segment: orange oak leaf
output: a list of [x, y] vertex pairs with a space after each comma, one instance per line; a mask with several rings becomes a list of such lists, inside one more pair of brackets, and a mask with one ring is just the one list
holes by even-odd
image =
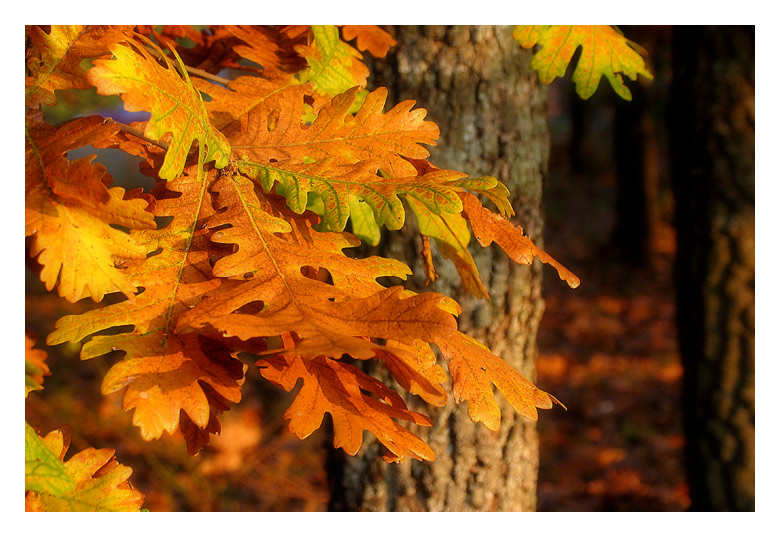
[[241, 399], [240, 387], [243, 371], [240, 361], [229, 357], [219, 360], [211, 353], [204, 352], [197, 334], [177, 334], [174, 329], [179, 315], [198, 302], [205, 294], [230, 287], [234, 282], [211, 277], [210, 256], [218, 256], [202, 225], [213, 212], [207, 191], [208, 177], [204, 176], [199, 165], [192, 165], [180, 178], [168, 183], [167, 189], [157, 195], [154, 216], [173, 219], [167, 226], [157, 230], [137, 231], [130, 233], [153, 254], [146, 259], [128, 264], [123, 271], [135, 286], [143, 289], [134, 299], [59, 320], [46, 342], [53, 345], [66, 341], [77, 342], [92, 334], [111, 328], [131, 326], [133, 331], [112, 335], [95, 335], [82, 347], [81, 358], [88, 359], [121, 349], [127, 355], [109, 370], [103, 382], [102, 391], [106, 395], [127, 386], [123, 404], [126, 409], [135, 409], [133, 423], [140, 427], [142, 436], [148, 440], [160, 437], [163, 431], [174, 432], [179, 425], [182, 410], [198, 428], [207, 428], [210, 418], [212, 401], [205, 384], [224, 400], [235, 403]]
[[641, 54], [644, 52], [638, 45], [628, 40], [615, 27], [587, 25], [554, 26], [516, 26], [512, 36], [525, 48], [530, 48], [537, 44], [541, 46], [532, 59], [531, 67], [539, 72], [539, 78], [544, 83], [550, 83], [557, 77], [563, 77], [576, 50], [581, 46], [582, 51], [573, 75], [577, 93], [585, 100], [595, 93], [602, 76], [606, 77], [615, 92], [626, 100], [631, 100], [631, 93], [624, 84], [619, 73], [635, 81], [640, 74], [650, 79], [652, 75], [647, 69]]
[[25, 501], [25, 511], [79, 512], [88, 511], [113, 511], [136, 512], [140, 510], [145, 496], [133, 488], [128, 479], [132, 473], [132, 469], [117, 462], [114, 457], [115, 450], [87, 448], [74, 455], [66, 462], [64, 458], [70, 443], [70, 433], [66, 439], [61, 430], [54, 430], [41, 439], [45, 448], [64, 462], [65, 471], [75, 486], [67, 489], [45, 491], [39, 490], [26, 492]]
[[[402, 297], [400, 288], [383, 289], [376, 281], [377, 277], [390, 275], [405, 276], [408, 269], [402, 264], [376, 258], [358, 260], [347, 257], [340, 250], [349, 243], [335, 233], [316, 233], [305, 218], [286, 211], [286, 220], [268, 213], [272, 208], [263, 195], [258, 196], [253, 183], [242, 176], [224, 174], [213, 186], [219, 194], [217, 206], [227, 209], [210, 220], [208, 226], [220, 229], [211, 237], [218, 242], [239, 245], [236, 252], [219, 260], [213, 267], [216, 276], [251, 275], [251, 279], [214, 297], [206, 298], [180, 318], [179, 325], [197, 329], [209, 324], [225, 335], [247, 340], [251, 338], [280, 336], [286, 332], [295, 332], [301, 340], [295, 347], [295, 352], [309, 356], [327, 355], [337, 358], [346, 353], [358, 358], [371, 358], [379, 347], [367, 338], [382, 338], [412, 344], [415, 339], [432, 340], [434, 334], [445, 334], [455, 329], [455, 318], [438, 305], [445, 297], [434, 293]], [[327, 270], [334, 284], [324, 283], [306, 276], [301, 267]], [[262, 301], [266, 308], [253, 315], [234, 312], [255, 301]], [[320, 249], [316, 240], [323, 237]], [[298, 228], [294, 234], [291, 220]]]
[[531, 264], [534, 257], [538, 257], [542, 262], [550, 265], [555, 268], [561, 278], [572, 288], [579, 287], [580, 279], [544, 251], [536, 247], [530, 238], [523, 235], [522, 228], [514, 225], [504, 217], [496, 214], [483, 207], [476, 197], [468, 193], [464, 193], [460, 195], [463, 201], [464, 213], [471, 223], [474, 234], [481, 246], [486, 247], [495, 241], [514, 261], [520, 264]]
[[[209, 95], [210, 100], [204, 104], [213, 126], [223, 132], [229, 138], [242, 128], [238, 120], [256, 108], [263, 106], [266, 113], [282, 106], [281, 100], [286, 98], [289, 93], [281, 91], [290, 86], [299, 86], [298, 82], [292, 78], [268, 80], [264, 78], [253, 76], [241, 76], [229, 82], [227, 87], [222, 87], [200, 79], [193, 79], [194, 86], [203, 93]], [[302, 108], [299, 113], [304, 113]]]
[[[218, 168], [226, 166], [230, 152], [230, 146], [222, 133], [211, 125], [200, 94], [193, 86], [180, 60], [177, 55], [177, 67], [165, 56], [160, 48], [145, 37], [139, 35], [137, 40], [128, 37], [124, 42], [114, 43], [109, 47], [115, 58], [108, 60], [95, 60], [95, 66], [87, 74], [88, 79], [96, 88], [100, 95], [120, 94], [127, 111], [149, 111], [151, 115], [143, 135], [159, 141], [170, 132], [171, 138], [163, 165], [159, 172], [159, 177], [168, 180], [178, 177], [183, 169], [193, 142], [197, 140], [201, 147], [206, 149], [204, 162], [215, 161]], [[151, 52], [164, 59], [165, 67], [161, 66]], [[176, 54], [174, 46], [170, 49]]]
[[[289, 162], [296, 164], [316, 161], [332, 157], [332, 165], [352, 164], [364, 160], [380, 160], [379, 168], [392, 177], [407, 177], [417, 175], [415, 167], [403, 157], [422, 159], [429, 157], [429, 151], [420, 144], [434, 145], [440, 131], [435, 123], [424, 120], [426, 109], [411, 109], [415, 101], [403, 101], [386, 113], [382, 112], [387, 96], [387, 90], [381, 87], [369, 94], [355, 115], [349, 112], [357, 96], [358, 88], [354, 88], [334, 97], [329, 104], [320, 110], [315, 121], [310, 125], [304, 124], [301, 119], [306, 89], [300, 85], [283, 89], [278, 109], [273, 110], [266, 106], [259, 106], [241, 120], [242, 131], [229, 139], [240, 168], [252, 177], [256, 177], [262, 172], [258, 169], [273, 163]], [[276, 119], [271, 125], [268, 119], [273, 113]]]
[[539, 417], [536, 408], [552, 408], [553, 402], [559, 403], [555, 398], [539, 389], [500, 358], [494, 355], [478, 341], [460, 332], [456, 332], [447, 337], [437, 339], [436, 344], [448, 362], [453, 385], [453, 392], [456, 402], [467, 401], [469, 416], [474, 423], [482, 422], [489, 430], [496, 431], [500, 429], [501, 411], [495, 400], [491, 384], [495, 385], [516, 412], [529, 419], [536, 421]]
[[269, 79], [280, 78], [289, 78], [306, 67], [306, 60], [295, 50], [296, 46], [305, 44], [308, 38], [309, 32], [309, 26], [292, 26], [284, 27], [228, 25], [224, 28], [246, 44], [232, 47], [236, 53], [262, 67], [262, 76]]
[[81, 66], [81, 60], [109, 55], [108, 45], [122, 37], [122, 27], [72, 25], [52, 25], [48, 33], [38, 26], [25, 26], [26, 34], [29, 40], [26, 57], [27, 75], [25, 79], [25, 103], [28, 108], [39, 108], [41, 104], [54, 105], [58, 102], [54, 91], [64, 89], [88, 89], [90, 85], [86, 78], [86, 72]]
[[323, 357], [308, 360], [297, 356], [276, 356], [257, 362], [263, 377], [289, 392], [294, 388], [300, 378], [304, 381], [292, 405], [284, 412], [284, 418], [289, 420], [289, 429], [301, 439], [305, 438], [320, 427], [325, 413], [330, 413], [333, 420], [334, 437], [333, 445], [352, 455], [356, 454], [362, 444], [364, 430], [371, 431], [389, 451], [383, 458], [389, 462], [401, 462], [408, 456], [421, 460], [434, 460], [435, 454], [427, 444], [394, 420], [400, 419], [424, 426], [432, 426], [432, 421], [428, 417], [408, 409], [400, 396], [375, 379], [353, 366]]
[[428, 403], [437, 406], [442, 406], [446, 404], [448, 397], [441, 385], [447, 381], [446, 373], [437, 363], [436, 356], [428, 343], [418, 339], [411, 344], [407, 344], [394, 341], [387, 341], [387, 350], [380, 349], [376, 355], [383, 365], [398, 383], [408, 392], [419, 396]]
[[50, 371], [49, 367], [46, 363], [47, 354], [43, 349], [34, 349], [35, 340], [31, 335], [26, 333], [25, 336], [25, 397], [32, 391], [35, 390], [43, 389], [44, 376], [50, 375]]
[[395, 46], [397, 42], [393, 37], [384, 30], [374, 25], [343, 25], [342, 32], [345, 40], [350, 41], [356, 38], [356, 44], [358, 49], [362, 51], [367, 51], [377, 58], [384, 58], [391, 47]]

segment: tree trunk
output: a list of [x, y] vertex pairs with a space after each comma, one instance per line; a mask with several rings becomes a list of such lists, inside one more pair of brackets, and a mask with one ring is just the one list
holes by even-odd
[[679, 338], [684, 367], [684, 400], [687, 462], [693, 510], [750, 511], [755, 509], [754, 303], [755, 258], [754, 245], [755, 168], [754, 163], [754, 48], [754, 27], [695, 27], [674, 29], [674, 71], [671, 117], [674, 183], [677, 207], [678, 255], [676, 268]]
[[630, 102], [617, 98], [615, 104], [615, 163], [617, 175], [617, 195], [616, 206], [617, 220], [613, 239], [623, 259], [634, 266], [644, 266], [652, 261], [652, 240], [656, 233], [660, 217], [658, 198], [658, 162], [659, 154], [650, 105], [651, 92], [644, 80], [628, 85], [634, 98]]
[[[440, 147], [433, 148], [431, 161], [438, 166], [477, 175], [494, 175], [511, 189], [516, 221], [535, 242], [540, 245], [543, 226], [541, 198], [549, 151], [549, 140], [546, 121], [546, 91], [529, 67], [530, 53], [521, 49], [511, 36], [512, 27], [467, 27], [402, 26], [390, 29], [399, 43], [386, 59], [374, 61], [374, 83], [390, 88], [389, 103], [413, 98], [441, 128]], [[391, 465], [380, 460], [384, 448], [367, 435], [361, 451], [354, 457], [331, 451], [329, 465], [332, 510], [407, 511], [535, 511], [538, 462], [538, 440], [535, 424], [517, 415], [498, 394], [503, 414], [501, 429], [496, 434], [470, 421], [465, 404], [456, 406], [452, 400], [443, 408], [423, 407], [435, 421], [432, 429], [418, 428], [416, 432], [429, 442], [438, 457], [434, 463], [407, 462]], [[460, 281], [450, 261], [434, 257], [441, 278], [427, 288], [456, 298], [463, 307], [458, 328], [486, 343], [494, 352], [533, 381], [537, 330], [543, 309], [540, 266], [517, 266], [497, 248], [482, 249], [473, 241], [471, 251], [491, 297], [490, 301], [464, 295], [459, 287]], [[425, 288], [419, 253], [422, 245], [413, 228], [384, 236], [380, 252], [401, 259], [415, 269], [410, 288]], [[408, 397], [411, 408], [421, 408], [417, 397]]]

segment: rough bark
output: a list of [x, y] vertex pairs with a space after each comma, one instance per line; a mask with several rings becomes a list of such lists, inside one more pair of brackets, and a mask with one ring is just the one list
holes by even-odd
[[[476, 175], [493, 175], [506, 183], [513, 195], [514, 219], [540, 245], [543, 226], [541, 203], [542, 184], [547, 168], [549, 140], [546, 122], [546, 92], [528, 66], [530, 54], [511, 39], [512, 27], [466, 27], [402, 26], [391, 29], [399, 43], [387, 58], [374, 64], [375, 84], [389, 87], [391, 103], [413, 98], [441, 128], [442, 136], [431, 160], [436, 165]], [[433, 429], [418, 428], [418, 433], [429, 442], [438, 457], [434, 463], [407, 462], [390, 466], [380, 460], [384, 449], [367, 434], [362, 450], [353, 458], [338, 451], [330, 454], [331, 510], [384, 511], [535, 511], [538, 462], [538, 441], [535, 424], [516, 415], [499, 395], [503, 416], [500, 432], [493, 433], [469, 420], [466, 407], [451, 401], [440, 410], [425, 406], [434, 421]], [[517, 266], [497, 249], [482, 250], [474, 241], [471, 246], [481, 276], [491, 294], [490, 302], [462, 294], [459, 279], [451, 263], [438, 256], [434, 259], [441, 278], [427, 288], [456, 298], [464, 308], [459, 320], [460, 329], [476, 337], [529, 378], [534, 379], [537, 328], [543, 311], [540, 266]], [[382, 252], [407, 262], [416, 272], [409, 287], [423, 289], [425, 283], [419, 256], [421, 244], [414, 229], [383, 236]], [[419, 398], [409, 397], [410, 406], [419, 407]]]
[[687, 462], [693, 510], [720, 511], [755, 510], [755, 414], [754, 381], [755, 362], [754, 335], [755, 274], [754, 61], [754, 27], [695, 27], [674, 29], [674, 79], [671, 123], [678, 238], [677, 281], [679, 338], [684, 367], [684, 399]]

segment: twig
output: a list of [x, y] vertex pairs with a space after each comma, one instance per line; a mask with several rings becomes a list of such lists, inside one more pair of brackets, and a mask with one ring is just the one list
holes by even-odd
[[118, 125], [121, 131], [136, 137], [156, 146], [161, 148], [167, 151], [170, 146], [165, 142], [151, 139], [146, 136], [141, 132], [125, 124], [118, 122], [111, 118], [106, 118], [104, 121], [104, 125], [109, 123], [113, 124]]
[[[220, 77], [217, 75], [212, 74], [202, 69], [185, 65], [182, 63], [189, 74], [218, 83], [226, 87], [230, 84], [231, 80]], [[158, 60], [162, 60], [165, 55], [147, 46], [147, 50]]]

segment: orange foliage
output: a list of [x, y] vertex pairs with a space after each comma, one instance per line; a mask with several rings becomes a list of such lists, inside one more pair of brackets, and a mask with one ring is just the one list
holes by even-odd
[[[363, 430], [371, 431], [387, 448], [386, 461], [436, 458], [430, 447], [397, 420], [430, 426], [431, 418], [408, 409], [401, 395], [344, 359], [377, 360], [406, 390], [437, 406], [446, 403], [445, 375], [430, 344], [435, 344], [448, 362], [457, 401], [468, 400], [470, 417], [496, 431], [501, 419], [491, 386], [497, 386], [516, 411], [532, 420], [555, 400], [457, 328], [458, 303], [437, 293], [417, 293], [378, 283], [384, 277], [404, 278], [412, 271], [400, 261], [374, 256], [355, 259], [344, 250], [360, 245], [360, 239], [344, 231], [347, 221], [370, 231], [401, 229], [405, 222], [404, 201], [415, 212], [425, 241], [426, 271], [434, 279], [429, 237], [454, 262], [468, 291], [488, 297], [467, 248], [472, 229], [482, 247], [496, 241], [517, 263], [531, 263], [535, 256], [550, 264], [574, 288], [580, 281], [531, 242], [507, 217], [512, 215], [508, 189], [493, 178], [440, 169], [426, 161], [440, 131], [411, 100], [384, 111], [388, 90], [363, 91], [367, 71], [358, 52], [342, 40], [337, 27], [214, 27], [198, 32], [175, 27], [56, 29], [29, 28], [28, 56], [45, 53], [48, 40], [72, 44], [64, 72], [73, 74], [70, 85], [54, 71], [32, 73], [28, 80], [28, 106], [51, 99], [44, 90], [94, 85], [100, 95], [119, 94], [127, 111], [148, 111], [150, 120], [128, 126], [90, 116], [53, 128], [32, 112], [27, 117], [27, 234], [32, 236], [31, 254], [44, 266], [40, 279], [71, 302], [89, 296], [99, 303], [106, 294], [120, 290], [126, 298], [84, 313], [62, 317], [46, 340], [50, 345], [87, 340], [80, 353], [84, 360], [120, 351], [125, 355], [108, 370], [101, 389], [105, 395], [124, 389], [123, 408], [134, 409], [133, 422], [147, 441], [179, 430], [194, 454], [222, 429], [217, 416], [240, 401], [246, 367], [240, 359], [250, 353], [264, 378], [288, 391], [301, 381], [303, 385], [285, 415], [291, 431], [302, 439], [318, 429], [326, 412], [334, 419], [334, 445], [354, 455], [362, 444]], [[157, 186], [149, 193], [124, 192], [90, 156], [70, 163], [64, 153], [89, 144], [142, 156], [142, 173], [155, 178]], [[395, 41], [376, 27], [344, 27], [345, 39], [357, 38], [357, 47], [382, 57]], [[238, 56], [257, 63], [247, 70], [258, 76], [226, 80], [209, 73], [219, 66], [235, 66]], [[82, 48], [99, 57], [85, 76], [66, 67], [80, 57]], [[488, 211], [471, 192], [484, 194], [501, 212]], [[181, 58], [198, 57], [205, 70], [186, 65]], [[195, 48], [178, 47], [176, 39], [192, 40]], [[206, 61], [207, 48], [214, 47], [214, 58]]]

